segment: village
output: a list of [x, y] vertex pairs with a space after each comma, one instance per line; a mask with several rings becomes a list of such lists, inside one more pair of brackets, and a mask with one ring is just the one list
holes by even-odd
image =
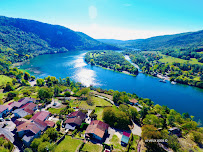
[[[61, 151], [65, 150], [70, 151], [103, 151], [107, 152], [114, 151], [128, 151], [130, 147], [134, 144], [134, 150], [141, 151], [143, 144], [140, 140], [142, 130], [140, 125], [132, 121], [132, 125], [126, 130], [117, 129], [104, 122], [102, 118], [104, 107], [113, 107], [117, 108], [119, 104], [114, 104], [112, 96], [104, 93], [101, 93], [95, 90], [90, 92], [90, 94], [94, 104], [87, 104], [88, 96], [84, 94], [78, 97], [72, 96], [73, 92], [69, 89], [64, 90], [64, 92], [71, 92], [69, 97], [54, 97], [49, 104], [43, 104], [37, 99], [29, 97], [25, 97], [5, 105], [0, 105], [0, 136], [14, 144], [13, 151], [16, 152], [31, 147], [33, 148], [32, 143], [34, 139], [39, 138], [50, 129], [55, 128], [58, 135], [57, 139], [53, 143], [53, 151]], [[129, 106], [132, 106], [136, 108], [138, 112], [143, 108], [135, 98], [133, 98], [129, 100]], [[172, 128], [170, 132], [179, 136], [180, 132], [180, 128]], [[156, 117], [162, 117], [160, 114]]]

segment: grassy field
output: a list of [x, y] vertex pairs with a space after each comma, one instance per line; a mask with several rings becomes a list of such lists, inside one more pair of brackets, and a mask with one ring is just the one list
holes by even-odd
[[117, 136], [115, 135], [114, 134], [111, 140], [110, 139], [110, 144], [113, 145], [114, 150], [112, 151], [115, 152], [119, 152], [126, 151], [126, 148], [120, 145], [122, 144], [119, 142], [121, 142]]
[[52, 151], [57, 152], [66, 152], [64, 151], [69, 152], [74, 152], [78, 149], [77, 148], [82, 142], [81, 140], [73, 139], [69, 136], [66, 136], [64, 140]]
[[97, 114], [97, 120], [101, 120], [102, 122], [102, 116], [104, 108], [98, 107], [96, 107], [95, 110], [95, 114]]
[[0, 86], [5, 85], [6, 85], [7, 82], [12, 82], [12, 79], [9, 77], [4, 75], [0, 75]]
[[107, 101], [103, 99], [96, 97], [92, 97], [92, 99], [94, 103], [94, 105], [92, 106], [88, 105], [86, 101], [81, 101], [79, 105], [79, 108], [90, 109], [95, 109], [96, 106], [112, 106], [111, 103], [110, 103]]
[[101, 152], [102, 150], [102, 146], [94, 144], [90, 142], [86, 143], [82, 149], [82, 151], [93, 152]]
[[203, 63], [198, 62], [198, 60], [194, 58], [189, 59], [191, 60], [186, 60], [172, 57], [170, 56], [162, 55], [163, 57], [164, 58], [159, 60], [160, 62], [172, 64], [174, 62], [183, 63], [187, 63], [187, 62], [191, 64], [198, 64], [203, 65]]
[[57, 108], [49, 108], [48, 111], [53, 114], [59, 114], [60, 112], [63, 108], [55, 109]]

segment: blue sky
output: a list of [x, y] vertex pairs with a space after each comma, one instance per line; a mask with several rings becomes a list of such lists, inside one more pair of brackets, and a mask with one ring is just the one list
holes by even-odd
[[0, 0], [0, 15], [11, 17], [23, 18], [36, 20], [53, 24], [57, 24], [65, 26], [74, 30], [83, 32], [94, 38], [119, 39], [126, 40], [130, 39], [147, 38], [152, 36], [185, 32], [201, 30], [203, 29], [203, 0]]

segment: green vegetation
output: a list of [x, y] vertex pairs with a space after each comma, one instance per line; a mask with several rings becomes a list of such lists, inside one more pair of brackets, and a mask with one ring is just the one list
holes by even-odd
[[5, 86], [7, 82], [12, 82], [12, 79], [9, 77], [4, 75], [0, 75], [0, 87]]
[[201, 88], [203, 88], [203, 75], [202, 70], [203, 72], [203, 67], [202, 63], [198, 62], [198, 65], [193, 63], [197, 63], [197, 59], [192, 58], [190, 59], [191, 61], [167, 56], [165, 55], [160, 54], [160, 52], [152, 53], [143, 53], [139, 51], [126, 51], [122, 54], [129, 55], [132, 61], [133, 62], [137, 64], [142, 70], [142, 72], [155, 76], [159, 75], [163, 75], [166, 77], [170, 77], [170, 81], [175, 81], [182, 84], [186, 84], [195, 86]]
[[101, 67], [112, 69], [112, 70], [121, 72], [126, 71], [130, 73], [131, 74], [137, 75], [138, 73], [138, 69], [134, 67], [131, 63], [126, 60], [125, 59], [122, 54], [117, 52], [111, 51], [91, 51], [87, 53], [86, 52], [85, 59], [86, 62], [92, 64], [90, 65], [94, 65], [103, 66]]
[[110, 140], [110, 144], [113, 145], [114, 150], [117, 151], [126, 151], [126, 148], [122, 146], [121, 147], [120, 140], [116, 135], [113, 135], [112, 139]]
[[102, 146], [94, 144], [90, 142], [86, 143], [82, 149], [82, 151], [93, 152], [101, 152], [102, 150]]
[[98, 107], [96, 107], [95, 110], [94, 114], [98, 115], [97, 116], [97, 120], [99, 120], [103, 121], [102, 116], [104, 108]]
[[14, 146], [11, 142], [7, 140], [2, 137], [0, 137], [0, 151], [3, 152], [11, 152], [12, 151]]
[[82, 145], [82, 141], [80, 140], [74, 139], [70, 137], [72, 136], [66, 136], [64, 140], [58, 145], [57, 144], [56, 148], [54, 148], [53, 152], [61, 152], [66, 151], [71, 152], [75, 152], [76, 150], [80, 145], [81, 143]]
[[98, 41], [90, 37], [83, 33], [73, 31], [65, 27], [57, 25], [53, 25], [36, 21], [24, 19], [10, 18], [2, 16], [0, 18], [0, 26], [1, 24], [0, 32], [5, 36], [1, 38], [1, 44], [7, 47], [12, 47], [12, 49], [16, 50], [18, 55], [16, 55], [17, 57], [27, 53], [28, 57], [35, 55], [46, 53], [65, 52], [69, 50], [87, 50], [96, 49], [100, 50], [105, 49], [117, 49], [117, 47], [110, 45], [105, 44]]

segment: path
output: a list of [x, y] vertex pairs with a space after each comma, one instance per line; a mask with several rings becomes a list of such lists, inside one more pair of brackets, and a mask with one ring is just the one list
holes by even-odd
[[131, 130], [134, 135], [142, 136], [141, 135], [142, 131], [140, 126], [139, 126], [132, 121], [133, 123], [134, 128]]

